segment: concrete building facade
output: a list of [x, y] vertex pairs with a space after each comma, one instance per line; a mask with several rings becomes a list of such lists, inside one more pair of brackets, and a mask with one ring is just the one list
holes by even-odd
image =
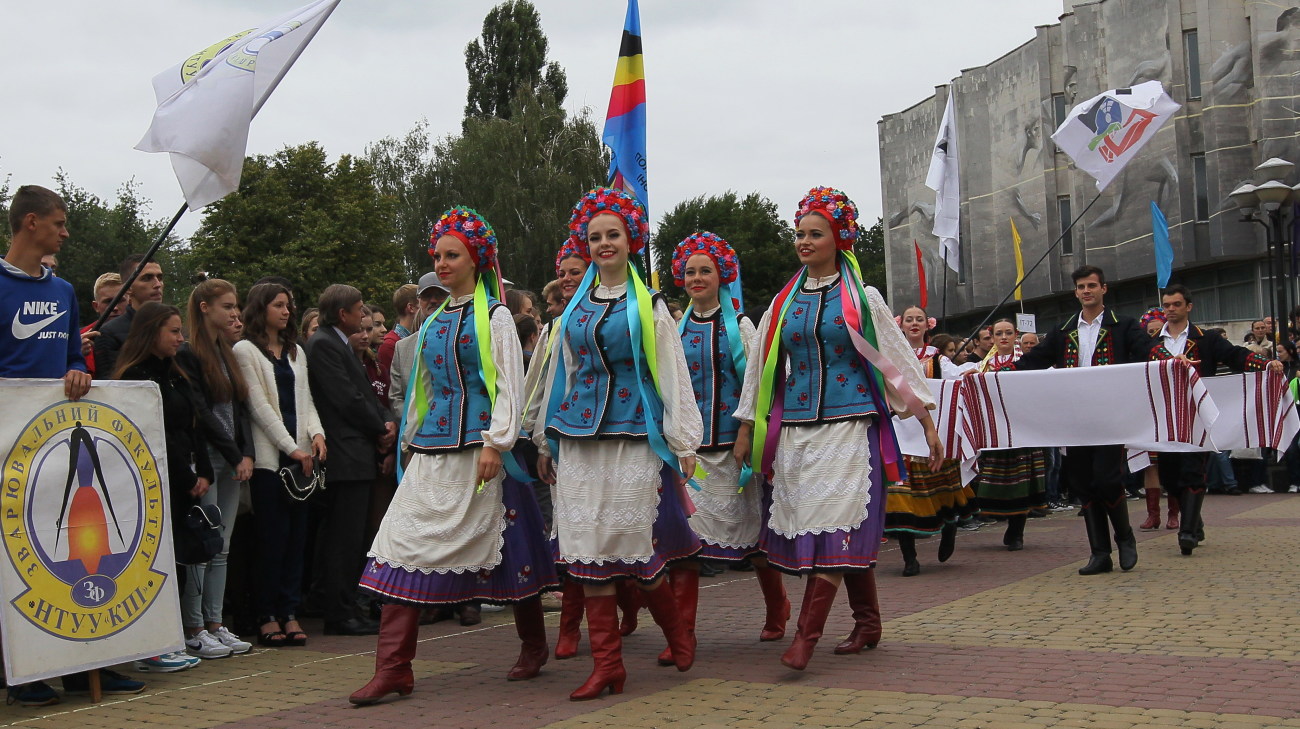
[[[1265, 159], [1278, 156], [1300, 164], [1300, 9], [1294, 0], [1276, 3], [1235, 0], [1067, 0], [1059, 24], [1037, 27], [1033, 39], [984, 66], [970, 69], [913, 107], [884, 117], [878, 124], [890, 304], [898, 311], [920, 299], [913, 240], [923, 247], [931, 313], [938, 317], [946, 299], [949, 332], [965, 333], [1010, 291], [1016, 277], [1010, 221], [1020, 232], [1026, 270], [1037, 261], [1076, 215], [1092, 205], [1023, 285], [1024, 311], [1037, 314], [1040, 331], [1077, 310], [1069, 272], [1086, 263], [1103, 267], [1110, 285], [1108, 304], [1134, 315], [1157, 303], [1150, 203], [1155, 200], [1168, 220], [1175, 258], [1173, 279], [1195, 291], [1195, 320], [1205, 323], [1244, 323], [1271, 311], [1265, 241], [1260, 226], [1243, 223], [1228, 196]], [[1182, 108], [1098, 198], [1095, 181], [1057, 150], [1049, 137], [1074, 105], [1100, 92], [1157, 79]], [[932, 229], [935, 195], [924, 184], [937, 131], [949, 93], [955, 94], [961, 163], [962, 271], [946, 273]], [[998, 314], [1010, 314], [1020, 309], [1013, 299]]]

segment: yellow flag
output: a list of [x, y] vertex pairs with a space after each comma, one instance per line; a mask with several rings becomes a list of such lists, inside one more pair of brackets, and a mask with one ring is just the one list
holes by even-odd
[[[1021, 238], [1016, 227], [1013, 219], [1009, 219], [1011, 226], [1015, 260], [1017, 283], [1024, 277], [1024, 271], [1022, 254], [1021, 249]], [[1017, 286], [1014, 293], [1015, 300], [1022, 301], [1022, 290], [1020, 286]]]

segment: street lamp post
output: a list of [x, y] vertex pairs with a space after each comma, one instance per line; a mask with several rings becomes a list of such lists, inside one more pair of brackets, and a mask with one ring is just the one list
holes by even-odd
[[1265, 228], [1269, 284], [1271, 288], [1269, 299], [1273, 314], [1275, 343], [1280, 342], [1285, 331], [1283, 327], [1290, 325], [1289, 314], [1296, 294], [1294, 287], [1297, 271], [1287, 264], [1295, 258], [1289, 255], [1296, 243], [1288, 233], [1287, 223], [1294, 214], [1294, 204], [1300, 201], [1300, 185], [1293, 187], [1282, 181], [1296, 167], [1292, 162], [1278, 158], [1271, 158], [1255, 168], [1255, 184], [1245, 183], [1229, 195], [1236, 202], [1241, 213], [1241, 221], [1258, 223]]

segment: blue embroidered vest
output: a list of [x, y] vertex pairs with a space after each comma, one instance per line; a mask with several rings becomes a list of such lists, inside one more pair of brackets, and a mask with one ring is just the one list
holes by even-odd
[[851, 341], [844, 320], [839, 279], [834, 284], [814, 291], [799, 290], [794, 296], [782, 326], [782, 347], [789, 360], [784, 396], [783, 424], [810, 424], [875, 416], [879, 414], [869, 387], [869, 373]]
[[[593, 288], [579, 300], [565, 324], [564, 341], [576, 359], [576, 369], [572, 386], [547, 425], [547, 433], [552, 437], [580, 439], [647, 439], [647, 433], [644, 409], [639, 391], [627, 321], [627, 296], [612, 300], [597, 298]], [[662, 421], [662, 406], [658, 404], [652, 377], [647, 368], [640, 380], [658, 408], [652, 415]]]
[[682, 335], [683, 347], [695, 397], [702, 415], [704, 430], [700, 451], [712, 451], [728, 449], [735, 445], [739, 422], [733, 414], [740, 397], [742, 377], [735, 372], [724, 319], [719, 309], [706, 319], [697, 319], [694, 313], [686, 320]]
[[[474, 336], [473, 305], [472, 300], [462, 305], [445, 308], [428, 326], [420, 355], [428, 371], [425, 386], [429, 409], [422, 426], [412, 439], [413, 451], [438, 452], [463, 450], [483, 443], [482, 431], [491, 426], [491, 401], [481, 376], [478, 343]], [[489, 297], [489, 312], [502, 304]]]

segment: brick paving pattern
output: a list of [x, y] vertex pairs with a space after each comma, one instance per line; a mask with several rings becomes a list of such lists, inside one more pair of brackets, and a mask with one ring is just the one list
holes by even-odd
[[[1173, 531], [1140, 533], [1140, 563], [1134, 571], [1084, 578], [1074, 573], [1087, 555], [1082, 521], [1071, 511], [1029, 521], [1024, 552], [1002, 550], [1000, 524], [960, 535], [957, 552], [946, 565], [934, 561], [935, 540], [919, 542], [922, 575], [904, 580], [897, 549], [886, 544], [878, 573], [885, 633], [880, 648], [855, 656], [832, 656], [831, 648], [851, 627], [849, 608], [841, 594], [808, 671], [791, 672], [778, 663], [787, 642], [759, 643], [763, 606], [753, 574], [732, 572], [702, 581], [697, 665], [687, 674], [655, 665], [664, 639], [644, 611], [638, 631], [624, 641], [627, 693], [580, 704], [566, 699], [590, 672], [585, 633], [579, 658], [548, 664], [536, 680], [508, 684], [503, 677], [519, 652], [510, 612], [486, 613], [484, 624], [468, 629], [447, 621], [423, 628], [415, 666], [416, 690], [410, 697], [358, 710], [345, 701], [372, 673], [374, 638], [323, 637], [319, 623], [306, 622], [312, 639], [307, 649], [260, 650], [176, 674], [132, 674], [150, 682], [145, 694], [107, 698], [97, 706], [77, 695], [49, 708], [0, 708], [0, 726], [89, 729], [131, 727], [485, 727], [507, 729], [607, 727], [789, 728], [869, 726], [874, 728], [933, 727], [1012, 729], [1039, 727], [1246, 729], [1300, 726], [1300, 631], [1295, 630], [1300, 565], [1291, 557], [1300, 520], [1300, 497], [1212, 497], [1206, 502], [1207, 542], [1190, 558], [1180, 557]], [[786, 579], [797, 612], [802, 582]], [[547, 614], [552, 642], [559, 614]], [[1130, 503], [1136, 524], [1142, 504]]]

